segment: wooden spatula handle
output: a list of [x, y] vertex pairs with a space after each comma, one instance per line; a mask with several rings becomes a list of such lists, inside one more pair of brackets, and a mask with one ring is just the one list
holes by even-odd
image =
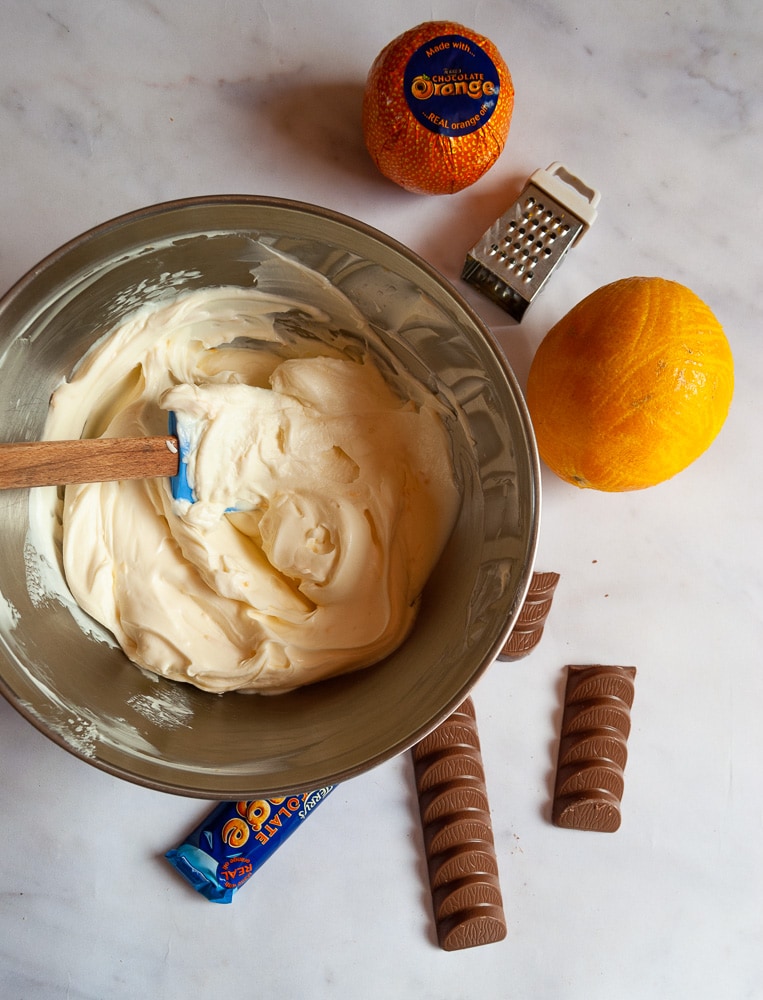
[[158, 477], [171, 476], [177, 474], [179, 461], [177, 439], [169, 435], [155, 437], [86, 439], [62, 441], [43, 441], [16, 443], [0, 443], [0, 489]]

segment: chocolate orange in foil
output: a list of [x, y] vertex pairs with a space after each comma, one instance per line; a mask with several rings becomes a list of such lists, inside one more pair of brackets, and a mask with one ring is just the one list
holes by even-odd
[[494, 164], [506, 144], [514, 103], [514, 90], [510, 72], [496, 46], [487, 38], [453, 21], [430, 21], [406, 31], [387, 45], [378, 55], [369, 73], [363, 100], [363, 130], [368, 151], [381, 172], [403, 188], [417, 193], [438, 194], [454, 193], [474, 183]]

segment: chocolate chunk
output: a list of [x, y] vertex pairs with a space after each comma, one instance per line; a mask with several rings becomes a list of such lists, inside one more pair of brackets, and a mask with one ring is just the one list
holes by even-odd
[[448, 951], [459, 950], [497, 942], [506, 938], [507, 928], [503, 908], [489, 903], [484, 903], [458, 912], [440, 921], [438, 927], [438, 939], [442, 949]]
[[556, 794], [562, 796], [585, 791], [605, 790], [615, 795], [619, 802], [622, 798], [624, 787], [624, 777], [623, 770], [617, 765], [610, 761], [599, 760], [595, 761], [588, 760], [583, 762], [570, 765], [560, 768], [557, 773]]
[[419, 800], [421, 817], [423, 824], [428, 825], [450, 814], [455, 810], [462, 811], [473, 809], [489, 812], [489, 805], [484, 784], [470, 775], [453, 780], [447, 789], [436, 787], [420, 793]]
[[592, 668], [572, 668], [581, 672], [574, 676], [574, 681], [566, 699], [568, 704], [599, 697], [615, 697], [626, 703], [629, 709], [632, 705], [634, 692], [633, 677], [636, 668], [628, 668], [604, 666], [595, 667], [595, 673], [591, 673]]
[[614, 730], [618, 735], [627, 739], [630, 731], [630, 707], [620, 698], [606, 697], [585, 699], [566, 706], [565, 713], [566, 718], [563, 724], [563, 732], [567, 735], [582, 732], [589, 732], [594, 729]]
[[558, 573], [548, 572], [546, 573], [533, 573], [527, 595], [512, 631], [498, 658], [504, 660], [518, 660], [529, 654], [540, 641], [552, 603], [554, 592], [560, 578]]
[[596, 832], [616, 832], [621, 823], [620, 802], [615, 796], [603, 791], [592, 791], [576, 796], [563, 796], [555, 806], [554, 822], [557, 826], [570, 829], [595, 831]]
[[481, 763], [468, 754], [457, 749], [449, 752], [444, 752], [430, 761], [426, 760], [416, 772], [418, 787], [420, 793], [429, 789], [470, 776], [482, 783], [484, 776]]
[[430, 857], [444, 854], [450, 849], [466, 843], [476, 843], [493, 846], [492, 828], [489, 814], [482, 810], [472, 810], [461, 812], [455, 812], [427, 825], [425, 829], [425, 847]]
[[494, 874], [482, 873], [470, 875], [446, 885], [442, 885], [433, 892], [433, 903], [436, 919], [440, 921], [464, 911], [486, 904], [502, 907], [502, 898], [498, 876]]
[[440, 887], [456, 883], [460, 879], [473, 874], [485, 877], [498, 876], [498, 870], [496, 854], [491, 845], [484, 849], [472, 844], [465, 844], [451, 850], [446, 855], [434, 856], [428, 859], [430, 884], [433, 892]]
[[628, 755], [627, 746], [620, 735], [607, 729], [596, 729], [583, 733], [577, 733], [561, 737], [558, 758], [558, 768], [575, 761], [584, 762], [590, 760], [609, 760], [624, 770]]
[[412, 750], [414, 769], [438, 942], [442, 950], [453, 951], [503, 940], [507, 933], [482, 758], [473, 702], [468, 698], [463, 705]]
[[552, 820], [555, 825], [565, 828], [603, 832], [614, 832], [619, 828], [621, 820], [620, 806], [624, 787], [624, 770], [627, 759], [627, 742], [631, 726], [630, 714], [634, 693], [635, 667], [594, 665], [590, 666], [568, 666], [552, 811]]
[[431, 749], [440, 753], [445, 749], [460, 748], [468, 753], [473, 750], [480, 751], [478, 736], [474, 722], [466, 715], [463, 721], [452, 715], [431, 734], [423, 739], [419, 745], [422, 755], [429, 755]]

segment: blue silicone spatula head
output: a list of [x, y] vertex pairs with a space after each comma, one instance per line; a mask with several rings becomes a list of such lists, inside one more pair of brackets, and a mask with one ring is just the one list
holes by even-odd
[[[182, 421], [178, 421], [175, 411], [168, 411], [168, 432], [178, 441], [178, 470], [176, 474], [170, 477], [172, 499], [186, 501], [191, 504], [196, 503], [198, 499], [188, 479], [188, 456], [192, 446], [189, 438], [183, 427]], [[225, 508], [225, 513], [237, 513], [241, 508], [234, 505]]]
[[171, 492], [174, 499], [179, 500], [184, 500], [190, 503], [194, 503], [196, 498], [187, 478], [187, 459], [189, 443], [182, 431], [178, 426], [176, 415], [173, 411], [169, 411], [168, 418], [168, 432], [177, 439], [179, 451], [178, 473], [170, 478]]

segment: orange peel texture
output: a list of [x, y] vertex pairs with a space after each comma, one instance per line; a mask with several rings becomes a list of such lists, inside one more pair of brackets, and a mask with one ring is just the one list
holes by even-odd
[[613, 492], [647, 488], [673, 477], [700, 456], [715, 439], [727, 417], [734, 389], [734, 368], [731, 348], [719, 322], [706, 304], [685, 286], [662, 278], [634, 276], [605, 285], [578, 303], [547, 333], [534, 356], [528, 376], [526, 396], [541, 458], [561, 479], [581, 487]]

